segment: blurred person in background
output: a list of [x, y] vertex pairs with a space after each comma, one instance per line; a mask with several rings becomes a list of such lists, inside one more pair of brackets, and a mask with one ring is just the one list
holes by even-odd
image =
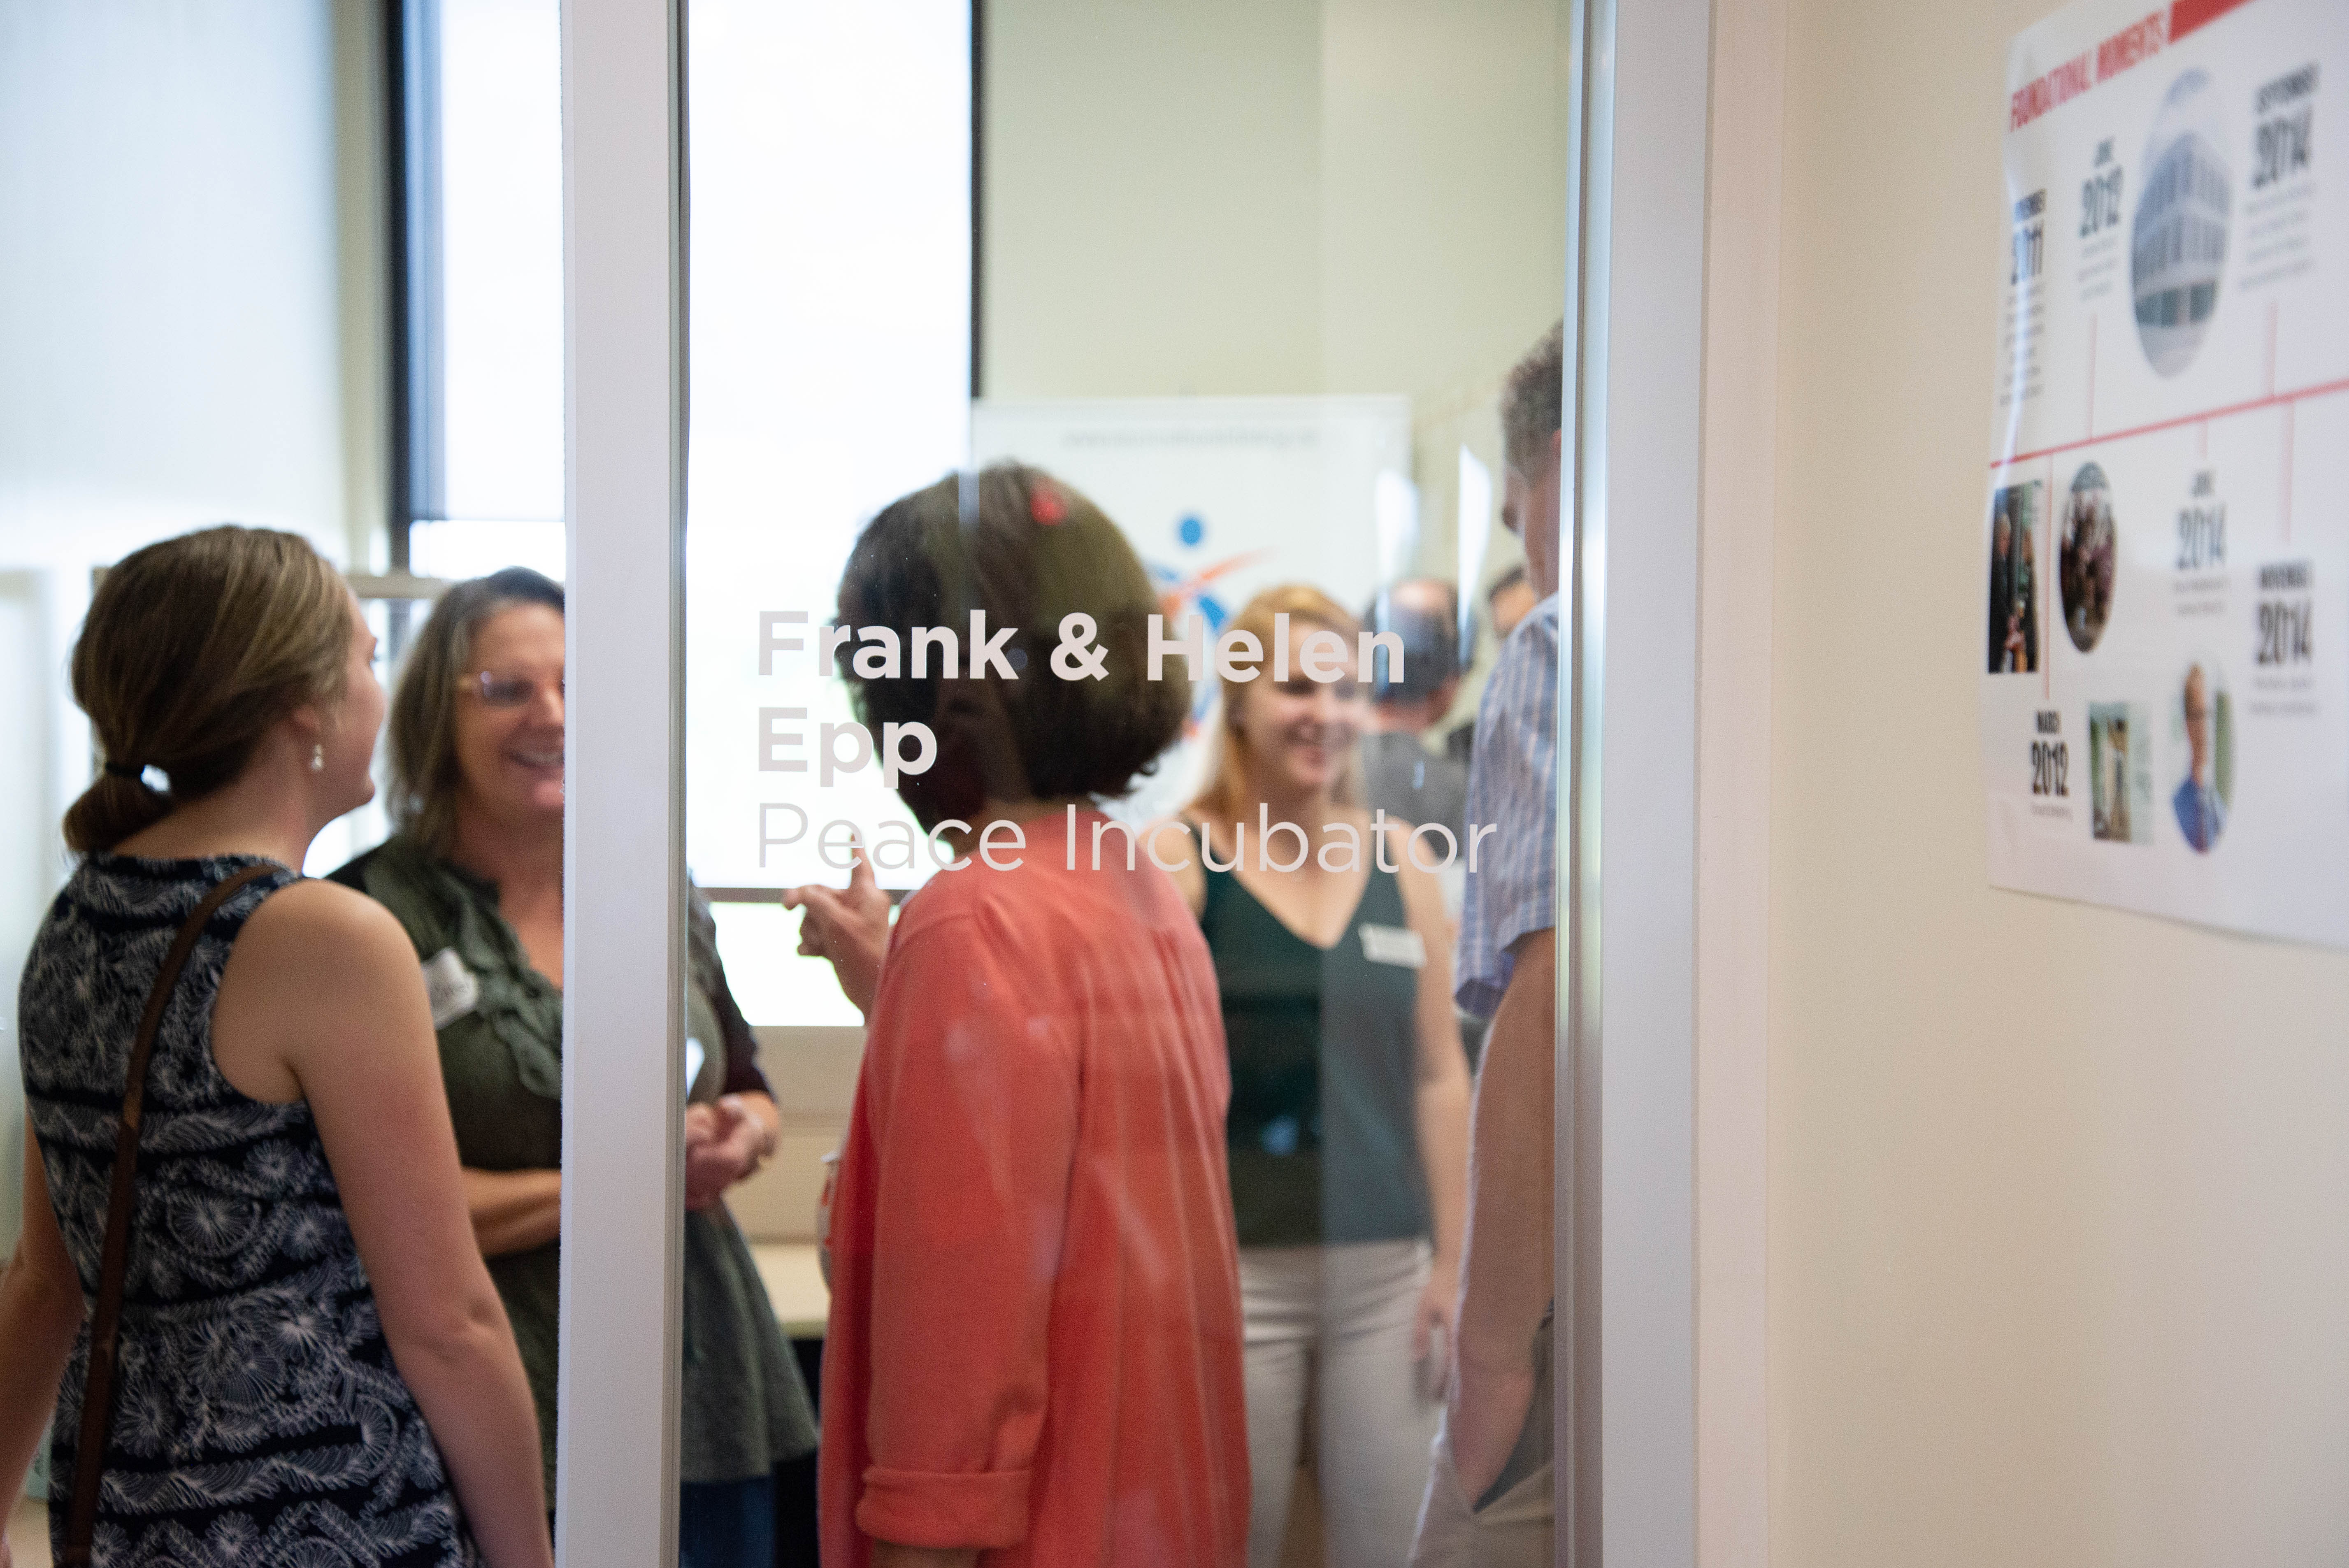
[[[1310, 1415], [1328, 1563], [1348, 1568], [1402, 1568], [1410, 1548], [1450, 1354], [1464, 1216], [1469, 1082], [1450, 995], [1450, 924], [1436, 878], [1409, 853], [1408, 826], [1381, 833], [1361, 798], [1358, 738], [1367, 706], [1356, 679], [1275, 681], [1268, 666], [1244, 682], [1225, 678], [1208, 784], [1179, 821], [1153, 835], [1171, 861], [1178, 825], [1198, 835], [1174, 874], [1213, 953], [1234, 1086], [1226, 1128], [1246, 1315], [1248, 1438], [1252, 1467], [1250, 1568], [1278, 1563], [1307, 1418]], [[1319, 590], [1289, 585], [1258, 593], [1226, 627], [1274, 646], [1276, 614], [1288, 615], [1290, 646], [1319, 629], [1355, 647], [1357, 624]], [[1437, 859], [1439, 835], [1427, 834], [1422, 857]], [[1406, 632], [1405, 676], [1419, 655]]]
[[1469, 880], [1458, 954], [1456, 998], [1462, 1010], [1491, 1019], [1475, 1096], [1456, 1370], [1423, 1509], [1413, 1564], [1550, 1564], [1554, 1552], [1552, 1375], [1553, 1188], [1556, 1039], [1556, 852], [1564, 355], [1562, 323], [1536, 345], [1509, 374], [1502, 407], [1506, 466], [1503, 522], [1521, 539], [1537, 602], [1507, 640], [1479, 703], [1467, 818], [1497, 828]]
[[[544, 1485], [554, 1489], [561, 1207], [564, 599], [561, 586], [533, 571], [515, 567], [451, 587], [434, 608], [408, 657], [391, 708], [392, 838], [333, 874], [397, 915], [425, 975], [474, 1234], [514, 1325], [542, 1424]], [[722, 1200], [773, 1151], [781, 1120], [716, 954], [713, 921], [696, 895], [688, 926], [688, 1064], [693, 1068], [686, 1116], [679, 1535], [680, 1568], [739, 1568], [814, 1560], [804, 1495], [816, 1434], [809, 1398], [745, 1241]]]
[[[1464, 851], [1435, 872], [1448, 922], [1443, 947], [1448, 956], [1454, 945], [1465, 897], [1466, 797], [1474, 727], [1466, 723], [1444, 738], [1440, 753], [1428, 749], [1430, 734], [1457, 703], [1463, 680], [1458, 628], [1460, 603], [1456, 587], [1441, 580], [1419, 579], [1398, 583], [1372, 605], [1372, 619], [1383, 606], [1386, 620], [1378, 629], [1399, 633], [1405, 647], [1402, 680], [1391, 679], [1384, 648], [1373, 650], [1372, 698], [1363, 748], [1366, 803], [1412, 825], [1439, 821], [1453, 832]], [[1455, 1010], [1454, 1018], [1471, 1072], [1481, 1057], [1486, 1020]], [[1512, 569], [1522, 584], [1522, 568]]]
[[1458, 837], [1464, 833], [1468, 769], [1464, 763], [1430, 751], [1424, 742], [1431, 728], [1449, 712], [1460, 689], [1459, 597], [1452, 584], [1428, 578], [1400, 582], [1379, 596], [1366, 617], [1376, 630], [1399, 634], [1405, 652], [1398, 678], [1383, 648], [1374, 651], [1370, 706], [1362, 750], [1366, 802], [1412, 825], [1438, 821]]
[[[1222, 1134], [1229, 1085], [1208, 950], [1174, 886], [1095, 805], [1126, 793], [1179, 733], [1189, 702], [1179, 662], [1158, 682], [1143, 678], [1146, 622], [1157, 601], [1139, 559], [1098, 508], [1039, 470], [1009, 463], [947, 479], [885, 507], [858, 539], [840, 586], [837, 624], [859, 628], [868, 670], [879, 631], [906, 647], [916, 626], [1016, 628], [994, 673], [863, 674], [839, 655], [862, 721], [879, 738], [890, 725], [929, 727], [936, 758], [896, 785], [944, 865], [887, 925], [886, 899], [862, 875], [846, 894], [804, 891], [803, 946], [833, 957], [869, 1023], [864, 1058], [829, 1214], [832, 1301], [822, 1404], [824, 1562], [832, 1568], [952, 1568], [986, 1561], [1069, 1568], [1237, 1568], [1244, 1557], [1249, 1501], [1238, 1283]], [[1106, 657], [1102, 679], [1054, 676], [1049, 662], [1070, 616], [1085, 616]]]
[[136, 1171], [92, 1559], [97, 1564], [399, 1563], [552, 1568], [533, 1403], [512, 1332], [472, 1236], [425, 991], [399, 928], [377, 904], [296, 872], [319, 830], [373, 796], [369, 765], [384, 711], [371, 634], [340, 577], [297, 535], [222, 526], [145, 547], [110, 570], [98, 588], [73, 658], [73, 688], [106, 763], [66, 819], [66, 842], [82, 857], [36, 938], [19, 995], [21, 1059], [29, 1111], [22, 1239], [0, 1285], [0, 1496], [13, 1504], [54, 1403], [49, 1523], [60, 1556], [74, 1511], [96, 1298], [133, 1040], [175, 937], [219, 890], [249, 874], [202, 923], [156, 1031], [135, 1130]]
[[[1495, 650], [1505, 648], [1509, 637], [1537, 601], [1524, 564], [1513, 565], [1492, 583], [1485, 594], [1487, 610], [1494, 626]], [[1471, 764], [1475, 727], [1472, 718], [1453, 727], [1444, 737], [1444, 748], [1446, 755], [1464, 768]]]

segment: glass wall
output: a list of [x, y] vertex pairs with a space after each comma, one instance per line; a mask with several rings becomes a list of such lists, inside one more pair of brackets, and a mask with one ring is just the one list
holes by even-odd
[[[821, 963], [793, 962], [790, 925], [771, 890], [823, 878], [823, 822], [854, 820], [866, 836], [911, 819], [874, 768], [834, 777], [820, 820], [802, 824], [773, 764], [792, 759], [780, 748], [762, 762], [762, 725], [811, 732], [851, 720], [844, 690], [810, 658], [761, 655], [761, 611], [823, 612], [810, 593], [836, 582], [861, 524], [891, 498], [963, 463], [968, 455], [971, 372], [971, 52], [968, 0], [854, 7], [698, 0], [690, 12], [691, 300], [688, 573], [688, 862], [712, 903], [738, 999], [753, 1026], [853, 1026], [858, 1020]], [[885, 876], [894, 890], [916, 885], [926, 866]]]
[[[690, 9], [691, 328], [687, 859], [714, 917], [716, 958], [689, 1001], [688, 1173], [756, 1169], [687, 1222], [686, 1336], [719, 1324], [715, 1280], [755, 1274], [792, 1354], [747, 1337], [719, 1357], [772, 1402], [765, 1428], [713, 1400], [688, 1352], [682, 1412], [686, 1480], [719, 1481], [725, 1443], [768, 1464], [788, 1553], [823, 1471], [826, 1562], [900, 1546], [1027, 1547], [1043, 1560], [1403, 1563], [1426, 1501], [1437, 1536], [1512, 1518], [1526, 1561], [1547, 1561], [1549, 1137], [1559, 620], [1557, 539], [1569, 12], [1538, 4], [1432, 19], [1346, 0], [1145, 10], [1056, 4], [892, 5], [846, 18], [699, 0]], [[1467, 1247], [1471, 1141], [1489, 1188], [1484, 1250]], [[800, 1460], [802, 1388], [823, 1447]], [[1456, 1444], [1436, 1446], [1455, 1389]]]

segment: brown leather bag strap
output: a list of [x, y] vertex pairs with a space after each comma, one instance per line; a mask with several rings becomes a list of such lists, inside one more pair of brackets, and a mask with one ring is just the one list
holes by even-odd
[[171, 997], [206, 923], [233, 895], [258, 878], [284, 868], [266, 861], [235, 873], [215, 886], [181, 926], [150, 991], [129, 1058], [113, 1165], [109, 1205], [91, 1329], [70, 1514], [64, 1547], [57, 1559], [61, 1568], [86, 1568], [90, 1560], [104, 1459], [109, 1437], [144, 1088], [155, 1040]]

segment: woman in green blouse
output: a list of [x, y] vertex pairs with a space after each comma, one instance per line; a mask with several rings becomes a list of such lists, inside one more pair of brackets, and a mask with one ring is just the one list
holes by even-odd
[[[335, 874], [385, 903], [406, 927], [424, 968], [475, 1233], [512, 1323], [538, 1408], [549, 1497], [554, 1495], [561, 1172], [564, 597], [557, 583], [518, 567], [451, 588], [418, 636], [393, 700], [389, 741], [395, 836]], [[723, 1194], [772, 1154], [780, 1121], [748, 1028], [724, 981], [709, 914], [697, 899], [689, 934], [688, 1061], [701, 1047], [686, 1112], [680, 1568], [743, 1568], [815, 1558], [776, 1538], [776, 1471], [813, 1450], [816, 1432], [805, 1388]]]

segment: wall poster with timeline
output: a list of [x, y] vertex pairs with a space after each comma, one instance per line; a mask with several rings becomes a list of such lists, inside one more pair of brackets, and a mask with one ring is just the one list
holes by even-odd
[[1992, 883], [2274, 936], [2349, 947], [2349, 122], [2338, 93], [2349, 77], [2349, 10], [2335, 0], [2080, 0], [2018, 36], [2010, 47], [2004, 158], [2008, 274], [1982, 531], [1982, 742]]

